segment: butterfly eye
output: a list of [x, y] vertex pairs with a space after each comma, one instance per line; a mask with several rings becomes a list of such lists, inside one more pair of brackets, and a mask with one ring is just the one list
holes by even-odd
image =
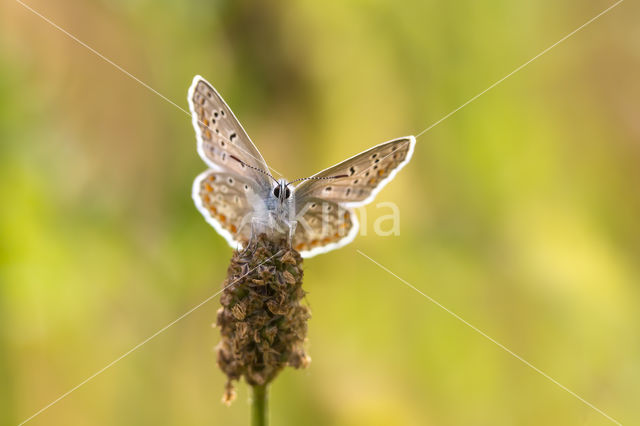
[[275, 187], [273, 192], [276, 198], [279, 198], [280, 194], [280, 188], [281, 187], [277, 186]]
[[288, 188], [286, 188], [285, 197], [286, 198], [288, 199], [290, 197], [291, 193], [290, 189]]

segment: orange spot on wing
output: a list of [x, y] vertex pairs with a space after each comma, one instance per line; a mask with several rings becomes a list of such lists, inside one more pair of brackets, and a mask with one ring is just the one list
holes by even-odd
[[205, 135], [207, 139], [211, 139], [211, 133], [208, 128], [205, 131]]
[[218, 220], [219, 219], [221, 223], [225, 223], [226, 221], [226, 216], [221, 214], [218, 216]]
[[237, 231], [237, 227], [236, 226], [232, 224], [230, 227], [230, 230], [234, 233], [238, 232]]
[[205, 190], [208, 192], [212, 192], [213, 190], [212, 186], [208, 183], [205, 183]]

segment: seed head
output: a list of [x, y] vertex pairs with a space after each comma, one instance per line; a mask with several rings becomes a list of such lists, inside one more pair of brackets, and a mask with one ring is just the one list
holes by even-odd
[[216, 323], [221, 332], [221, 340], [217, 347], [217, 363], [228, 379], [223, 400], [228, 405], [235, 397], [233, 382], [243, 377], [249, 385], [263, 385], [271, 382], [286, 365], [296, 368], [306, 368], [311, 360], [303, 349], [307, 331], [307, 322], [311, 315], [309, 308], [300, 302], [306, 294], [302, 288], [302, 259], [299, 253], [291, 248], [286, 240], [273, 240], [262, 234], [251, 241], [246, 249], [234, 252], [220, 300], [222, 306], [218, 311]]

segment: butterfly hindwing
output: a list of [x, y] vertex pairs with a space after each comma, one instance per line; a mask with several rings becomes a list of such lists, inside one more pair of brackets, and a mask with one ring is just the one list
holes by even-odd
[[308, 198], [296, 217], [297, 223], [292, 243], [293, 247], [300, 252], [303, 257], [307, 257], [340, 247], [353, 240], [358, 230], [358, 221], [353, 211], [334, 202], [316, 198]]
[[193, 189], [193, 198], [198, 209], [209, 223], [222, 235], [233, 248], [244, 247], [251, 236], [251, 220], [258, 205], [263, 202], [255, 185], [251, 180], [233, 174], [208, 170], [199, 175], [194, 182]]

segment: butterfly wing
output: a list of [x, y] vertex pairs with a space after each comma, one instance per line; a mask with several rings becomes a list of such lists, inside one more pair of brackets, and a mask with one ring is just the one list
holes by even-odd
[[352, 241], [357, 233], [359, 226], [356, 216], [351, 209], [342, 206], [338, 203], [317, 198], [308, 198], [297, 218], [296, 230], [293, 237], [292, 246], [306, 258], [338, 248]]
[[[268, 172], [268, 167], [262, 156], [240, 124], [231, 110], [214, 88], [202, 76], [195, 76], [188, 93], [188, 100], [198, 144], [198, 151], [202, 159], [214, 170], [230, 172], [253, 180], [262, 189], [270, 189], [270, 182], [267, 176], [259, 171], [246, 166], [249, 165]], [[242, 161], [237, 161], [231, 157], [235, 157]]]
[[251, 180], [238, 176], [233, 173], [219, 172], [212, 170], [207, 170], [199, 175], [194, 181], [192, 195], [197, 208], [205, 218], [228, 243], [234, 248], [245, 247], [251, 235], [251, 220], [256, 211], [260, 210], [260, 205], [264, 203], [258, 189]]
[[341, 247], [349, 243], [354, 239], [359, 227], [356, 215], [351, 208], [371, 202], [379, 191], [393, 178], [400, 169], [406, 165], [412, 156], [415, 144], [415, 138], [410, 136], [383, 143], [314, 175], [315, 178], [326, 178], [334, 176], [345, 176], [334, 179], [311, 179], [305, 181], [295, 188], [296, 216], [298, 223], [294, 237], [293, 244], [303, 257], [309, 257]]
[[406, 165], [412, 156], [415, 144], [415, 139], [412, 135], [383, 143], [320, 172], [312, 177], [317, 178], [325, 178], [335, 176], [345, 176], [335, 179], [310, 179], [303, 182], [295, 188], [296, 200], [300, 201], [300, 209], [308, 199], [314, 197], [332, 201], [350, 206], [358, 206], [366, 204], [372, 201], [380, 190]]

